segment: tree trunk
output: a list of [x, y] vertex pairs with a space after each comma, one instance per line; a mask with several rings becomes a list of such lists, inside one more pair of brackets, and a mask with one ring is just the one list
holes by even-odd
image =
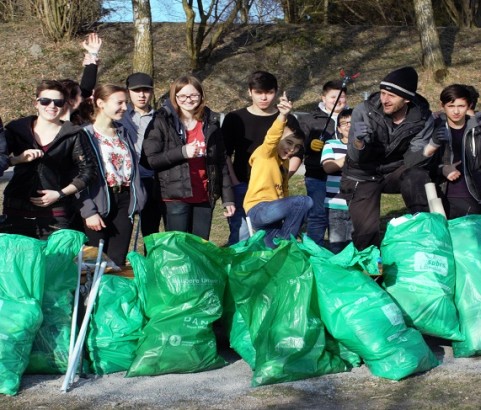
[[431, 0], [414, 0], [414, 4], [416, 19], [416, 24], [420, 37], [422, 53], [422, 63], [424, 68], [432, 73], [436, 81], [441, 81], [447, 76], [447, 70], [440, 45], [439, 38], [436, 28], [433, 15], [433, 10]]
[[133, 12], [134, 36], [133, 72], [143, 72], [153, 77], [154, 68], [153, 63], [153, 51], [152, 28], [151, 10], [150, 5], [150, 0], [132, 0]]

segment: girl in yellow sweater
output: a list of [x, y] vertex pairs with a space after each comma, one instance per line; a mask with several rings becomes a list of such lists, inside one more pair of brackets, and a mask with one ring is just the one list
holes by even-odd
[[312, 199], [307, 196], [288, 196], [288, 179], [289, 159], [303, 146], [304, 134], [294, 116], [289, 114], [293, 106], [284, 92], [278, 105], [279, 115], [268, 132], [262, 145], [255, 150], [249, 160], [251, 167], [251, 175], [246, 196], [244, 202], [244, 208], [251, 221], [253, 228], [257, 230], [262, 229], [266, 231], [265, 241], [267, 246], [275, 247], [274, 238], [289, 239], [291, 235], [297, 235], [308, 212], [312, 205]]

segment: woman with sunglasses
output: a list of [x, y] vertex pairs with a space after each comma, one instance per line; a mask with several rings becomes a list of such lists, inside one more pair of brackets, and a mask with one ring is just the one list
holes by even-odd
[[55, 230], [69, 228], [74, 214], [74, 194], [84, 189], [95, 176], [96, 170], [89, 144], [82, 129], [67, 121], [63, 122], [61, 118], [67, 95], [67, 91], [59, 81], [43, 80], [37, 88], [35, 106], [39, 115], [21, 118], [6, 125], [5, 134], [9, 165], [15, 166], [12, 178], [7, 185], [4, 192], [4, 213], [7, 217], [7, 232], [44, 239]]
[[141, 183], [137, 155], [132, 141], [125, 128], [118, 122], [127, 110], [127, 92], [126, 88], [111, 84], [106, 84], [95, 87], [92, 103], [92, 124], [84, 128], [89, 137], [95, 155], [98, 168], [98, 174], [96, 180], [84, 191], [79, 194], [81, 205], [80, 212], [84, 222], [85, 230], [91, 246], [98, 246], [100, 239], [104, 240], [104, 250], [116, 265], [121, 266], [125, 265], [125, 259], [129, 248], [133, 226], [133, 220], [134, 214], [141, 211], [145, 203], [145, 191]]
[[232, 216], [235, 210], [233, 194], [226, 164], [226, 155], [219, 123], [219, 115], [211, 111], [206, 105], [204, 90], [199, 80], [192, 76], [188, 75], [177, 78], [171, 85], [169, 98], [146, 130], [143, 146], [143, 153], [149, 165], [156, 173], [156, 178], [160, 186], [161, 194], [166, 206], [166, 230], [188, 232], [209, 240], [213, 209], [217, 198], [222, 197], [226, 217]]

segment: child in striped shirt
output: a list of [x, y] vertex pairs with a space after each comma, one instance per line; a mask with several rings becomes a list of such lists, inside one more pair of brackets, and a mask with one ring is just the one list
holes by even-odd
[[348, 137], [351, 121], [352, 109], [345, 109], [339, 113], [337, 120], [337, 134], [339, 138], [327, 140], [323, 149], [321, 159], [321, 164], [327, 174], [326, 195], [324, 206], [329, 209], [329, 247], [332, 252], [336, 254], [340, 252], [344, 247], [352, 241], [352, 225], [346, 201], [338, 197], [340, 189], [341, 173], [344, 163], [347, 150]]

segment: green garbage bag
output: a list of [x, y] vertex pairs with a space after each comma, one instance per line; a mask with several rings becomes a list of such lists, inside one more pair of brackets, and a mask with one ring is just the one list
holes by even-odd
[[449, 221], [449, 229], [452, 240], [456, 271], [455, 303], [459, 314], [460, 328], [465, 341], [452, 342], [454, 357], [468, 357], [481, 355], [481, 237], [481, 215], [469, 215], [464, 217], [454, 219]]
[[[308, 258], [314, 256], [323, 259], [331, 260], [347, 268], [358, 263], [367, 271], [372, 271], [371, 263], [370, 261], [372, 252], [376, 253], [376, 248], [372, 247], [367, 249], [360, 254], [351, 243], [339, 253], [335, 254], [323, 247], [318, 246], [315, 242], [304, 234], [302, 242], [298, 244], [299, 247]], [[336, 339], [326, 330], [326, 349], [334, 355], [341, 357], [349, 369], [360, 366], [362, 361], [360, 357], [357, 353], [353, 352]], [[313, 297], [317, 300], [317, 291], [314, 285]]]
[[71, 326], [74, 295], [78, 280], [78, 267], [74, 260], [87, 238], [85, 234], [78, 231], [64, 229], [52, 233], [48, 238], [45, 250], [45, 258], [46, 268], [44, 293], [42, 304], [43, 322], [34, 340], [26, 373], [37, 374], [64, 374], [67, 369], [70, 344]]
[[98, 295], [89, 325], [89, 330], [86, 341], [92, 370], [96, 374], [105, 374], [128, 370], [135, 356], [135, 351], [142, 332], [145, 320], [141, 308], [137, 289], [136, 280], [109, 274], [102, 277]]
[[13, 395], [17, 393], [20, 385], [21, 377], [27, 367], [30, 353], [35, 335], [42, 322], [42, 315], [40, 304], [43, 294], [45, 274], [45, 257], [43, 252], [46, 242], [24, 236], [1, 234], [0, 239], [0, 284], [0, 393], [4, 394]]
[[406, 326], [401, 311], [386, 292], [359, 268], [355, 270], [355, 265], [348, 268], [333, 264], [330, 260], [324, 259], [317, 256], [311, 256], [310, 260], [314, 273], [321, 318], [330, 334], [350, 350], [360, 356], [374, 375], [395, 380], [399, 380], [414, 373], [429, 370], [439, 363], [418, 331]]
[[239, 311], [235, 311], [233, 317], [232, 324], [230, 332], [230, 345], [233, 350], [238, 353], [245, 362], [250, 366], [251, 370], [255, 369], [256, 352], [252, 342], [250, 334], [249, 329], [244, 319]]
[[0, 296], [0, 394], [15, 395], [18, 391], [20, 384], [22, 375], [28, 363], [28, 360], [35, 335], [42, 322], [42, 315], [40, 304], [34, 299], [12, 300], [4, 298]]
[[450, 340], [462, 340], [457, 312], [454, 302], [455, 274], [455, 268], [451, 238], [449, 232], [446, 219], [438, 213], [419, 213], [415, 215], [407, 215], [391, 220], [387, 227], [386, 233], [382, 242], [381, 250], [384, 272], [384, 287], [401, 309], [408, 326], [416, 327], [422, 333]]
[[[312, 297], [313, 287], [313, 274], [307, 259], [294, 241], [281, 241], [276, 249], [252, 246], [253, 252], [243, 251], [234, 256], [229, 277], [229, 281], [238, 312], [242, 315], [249, 332], [256, 355], [254, 369], [252, 384], [254, 386], [297, 380], [347, 370], [343, 360], [326, 350], [325, 330], [317, 312], [317, 301]], [[258, 234], [253, 240], [263, 241], [263, 234]]]
[[145, 240], [147, 251], [144, 268], [138, 269], [133, 265], [135, 277], [139, 273], [139, 290], [144, 293], [145, 307], [145, 314], [148, 320], [137, 348], [134, 360], [128, 371], [127, 377], [157, 374], [195, 372], [221, 367], [227, 363], [218, 355], [215, 335], [211, 324], [222, 315], [222, 300], [226, 279], [225, 252], [212, 243], [190, 234], [178, 232], [166, 232], [148, 236]]

